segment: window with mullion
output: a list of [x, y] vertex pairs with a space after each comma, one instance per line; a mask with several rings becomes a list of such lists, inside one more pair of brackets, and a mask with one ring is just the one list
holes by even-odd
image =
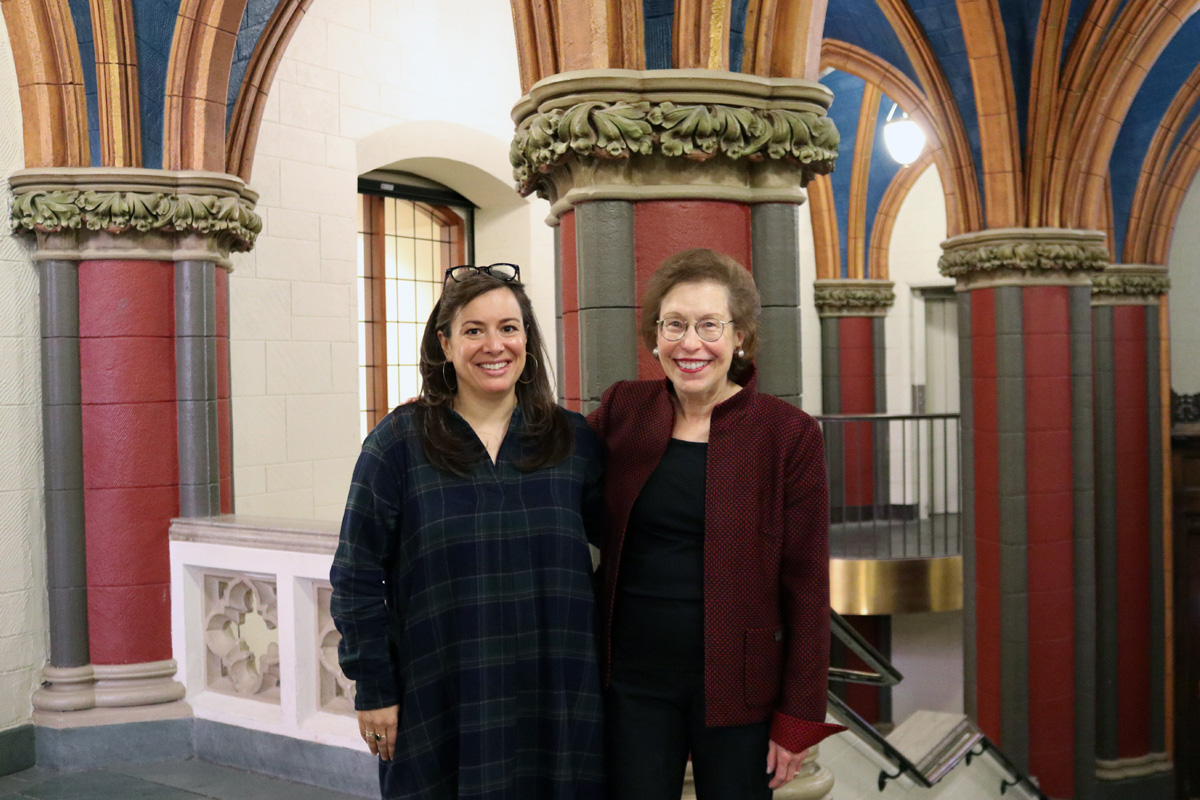
[[361, 432], [363, 436], [396, 405], [420, 393], [419, 348], [424, 326], [440, 294], [445, 270], [470, 260], [471, 207], [387, 194], [360, 194], [359, 213], [359, 347]]

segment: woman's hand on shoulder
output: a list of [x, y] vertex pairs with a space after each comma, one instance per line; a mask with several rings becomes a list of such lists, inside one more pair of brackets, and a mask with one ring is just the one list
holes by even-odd
[[368, 746], [370, 752], [385, 761], [392, 760], [397, 736], [399, 705], [395, 705], [384, 708], [358, 711], [357, 715], [360, 734]]
[[774, 741], [770, 739], [768, 749], [766, 773], [775, 773], [769, 785], [772, 790], [780, 788], [795, 778], [800, 771], [808, 751], [807, 749], [798, 753], [792, 753]]

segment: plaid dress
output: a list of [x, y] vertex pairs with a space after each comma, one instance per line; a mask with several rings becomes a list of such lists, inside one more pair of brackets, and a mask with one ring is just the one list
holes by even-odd
[[[366, 437], [354, 474], [331, 574], [333, 618], [343, 637], [338, 654], [345, 674], [356, 681], [356, 709], [401, 706], [394, 761], [379, 763], [383, 798], [523, 800], [589, 800], [603, 797], [602, 706], [594, 636], [594, 604], [587, 533], [598, 532], [603, 505], [601, 448], [581, 416], [568, 411], [575, 438], [573, 453], [559, 465], [523, 474], [513, 464], [523, 454], [521, 409], [515, 410], [495, 464], [485, 457], [465, 479], [436, 469], [428, 462], [413, 422], [414, 404], [395, 409]], [[468, 424], [451, 412], [466, 442], [478, 441]]]

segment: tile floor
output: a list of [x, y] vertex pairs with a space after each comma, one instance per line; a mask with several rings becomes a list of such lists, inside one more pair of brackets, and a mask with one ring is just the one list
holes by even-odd
[[354, 796], [200, 761], [188, 760], [142, 765], [117, 766], [101, 770], [78, 772], [58, 772], [37, 767], [0, 778], [0, 800], [195, 800], [199, 798], [218, 800], [353, 800]]

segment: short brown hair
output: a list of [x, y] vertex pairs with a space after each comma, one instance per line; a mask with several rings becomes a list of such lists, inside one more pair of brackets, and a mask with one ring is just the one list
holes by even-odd
[[678, 253], [667, 259], [651, 277], [644, 292], [640, 333], [647, 348], [652, 350], [656, 347], [659, 317], [663, 298], [676, 287], [685, 284], [715, 283], [726, 288], [733, 324], [745, 336], [741, 347], [745, 356], [734, 355], [730, 368], [730, 378], [739, 384], [748, 379], [759, 344], [760, 295], [750, 272], [730, 256], [708, 249], [693, 249]]

